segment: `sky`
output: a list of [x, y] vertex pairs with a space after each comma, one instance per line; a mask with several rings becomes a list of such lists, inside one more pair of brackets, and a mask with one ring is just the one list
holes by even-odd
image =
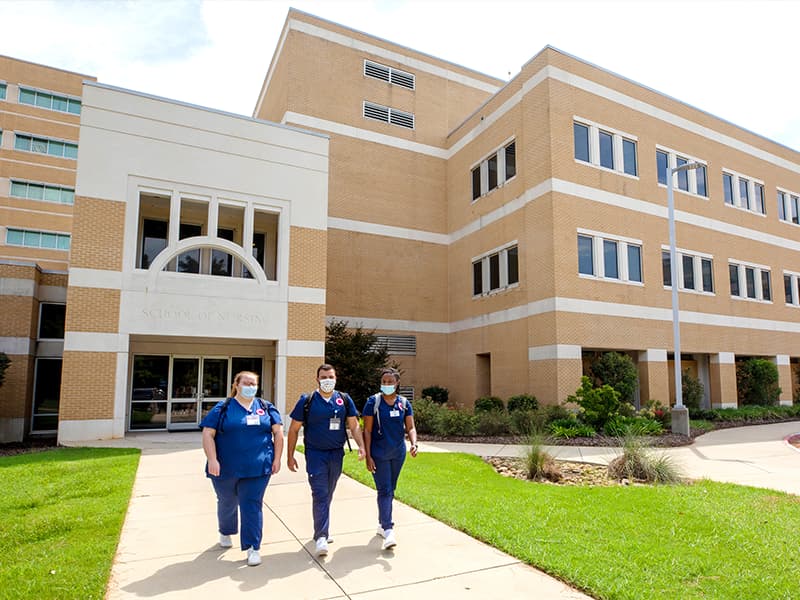
[[797, 25], [800, 21], [800, 0], [628, 0], [622, 1], [586, 0], [361, 0], [355, 1], [305, 0], [0, 0], [0, 54], [95, 76], [99, 82], [235, 113], [251, 115], [290, 7], [339, 23], [505, 80], [516, 75], [522, 66], [548, 44], [794, 149], [800, 150], [800, 127]]

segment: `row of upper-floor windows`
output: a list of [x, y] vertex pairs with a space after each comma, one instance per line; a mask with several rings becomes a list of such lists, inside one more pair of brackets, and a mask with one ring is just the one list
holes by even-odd
[[[18, 89], [18, 103], [56, 111], [78, 115], [81, 113], [81, 100], [77, 98], [38, 89], [21, 86]], [[0, 83], [0, 100], [6, 100], [7, 94], [7, 83]]]
[[[576, 160], [632, 176], [639, 176], [639, 167], [637, 141], [635, 137], [585, 120], [575, 119], [573, 123], [574, 156]], [[705, 198], [709, 196], [707, 166], [705, 162], [689, 155], [657, 146], [655, 165], [659, 184], [666, 186], [668, 169], [675, 169], [691, 162], [699, 163], [699, 167], [675, 173], [673, 183], [676, 189]], [[723, 200], [725, 205], [762, 215], [768, 214], [764, 181], [724, 167], [722, 171]], [[777, 213], [779, 220], [800, 225], [800, 194], [777, 188]]]
[[77, 159], [78, 153], [78, 146], [76, 143], [57, 139], [25, 134], [15, 133], [14, 145], [14, 149], [17, 150], [41, 154], [70, 159]]
[[515, 242], [504, 247], [496, 249], [472, 260], [473, 282], [473, 296], [476, 297], [490, 294], [519, 285], [519, 258], [518, 247]]
[[10, 184], [9, 195], [13, 197], [51, 202], [70, 205], [74, 204], [74, 189], [69, 187], [21, 180], [12, 180]]
[[[640, 285], [644, 285], [642, 261], [643, 254], [641, 241], [622, 237], [583, 231], [578, 233], [577, 239], [578, 261], [578, 272], [580, 276]], [[728, 263], [728, 283], [731, 297], [767, 302], [773, 302], [771, 269], [767, 266], [731, 259]], [[716, 292], [715, 288], [713, 256], [702, 253], [680, 250], [676, 252], [677, 263], [675, 275], [679, 290], [712, 295]], [[797, 274], [785, 272], [786, 304], [800, 305], [800, 298]], [[661, 247], [662, 285], [667, 288], [672, 288], [672, 263], [669, 250]]]
[[71, 238], [69, 234], [33, 230], [18, 228], [7, 228], [5, 241], [6, 245], [34, 248], [60, 250], [69, 250]]

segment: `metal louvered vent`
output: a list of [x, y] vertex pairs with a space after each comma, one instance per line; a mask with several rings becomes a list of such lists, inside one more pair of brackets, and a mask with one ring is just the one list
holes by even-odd
[[390, 109], [390, 123], [411, 129], [414, 129], [414, 114], [408, 113], [394, 109]]
[[388, 353], [392, 355], [416, 355], [416, 336], [384, 335], [376, 335], [375, 347], [385, 347]]
[[390, 108], [368, 102], [365, 101], [363, 109], [364, 113], [364, 117], [373, 119], [388, 123], [389, 123], [389, 109]]
[[414, 398], [414, 386], [398, 386], [398, 393], [408, 399], [408, 400], [413, 402]]
[[378, 79], [383, 81], [390, 82], [390, 68], [371, 61], [365, 60], [364, 63], [364, 75]]
[[391, 82], [392, 84], [400, 86], [413, 90], [415, 89], [415, 75], [391, 69]]

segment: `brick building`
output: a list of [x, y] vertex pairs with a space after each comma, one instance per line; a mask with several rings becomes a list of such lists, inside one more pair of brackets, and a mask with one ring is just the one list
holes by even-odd
[[[18, 178], [10, 137], [44, 135], [35, 126], [8, 121], [18, 108], [11, 93], [0, 104], [4, 136], [0, 158], [0, 199], [11, 220], [3, 233], [2, 302], [9, 303], [0, 337], [15, 362], [0, 393], [4, 432], [36, 430], [35, 361], [49, 340], [38, 335], [37, 305], [67, 299], [58, 433], [64, 439], [118, 436], [131, 429], [192, 427], [204, 408], [225, 392], [231, 372], [248, 365], [263, 370], [264, 393], [283, 409], [305, 387], [323, 352], [325, 318], [373, 327], [405, 370], [403, 383], [412, 395], [431, 384], [447, 386], [455, 403], [470, 406], [477, 396], [533, 393], [544, 403], [561, 402], [577, 388], [587, 359], [599, 350], [628, 352], [640, 370], [637, 400], [672, 398], [672, 323], [665, 170], [695, 160], [702, 167], [674, 176], [683, 364], [704, 382], [706, 407], [736, 406], [735, 362], [751, 356], [767, 357], [778, 365], [783, 403], [791, 403], [796, 386], [800, 336], [800, 153], [551, 47], [539, 51], [509, 83], [292, 9], [289, 14], [251, 120], [90, 83], [83, 88], [74, 208], [72, 231], [71, 252], [52, 250], [56, 265], [30, 250], [16, 256], [6, 252], [39, 211], [51, 218], [62, 208], [27, 199], [24, 212], [11, 210], [24, 201], [4, 190]], [[32, 182], [67, 185], [66, 172], [55, 171], [33, 178]], [[69, 74], [63, 86], [77, 97], [79, 75]], [[66, 114], [71, 130], [73, 140], [78, 118]]]

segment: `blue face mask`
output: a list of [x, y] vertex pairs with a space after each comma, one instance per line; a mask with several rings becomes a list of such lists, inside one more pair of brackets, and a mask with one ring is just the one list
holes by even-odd
[[255, 397], [257, 390], [257, 386], [240, 386], [240, 391], [242, 395], [246, 398], [251, 398]]
[[395, 392], [396, 386], [394, 385], [386, 385], [382, 384], [381, 386], [381, 390], [382, 394], [387, 395], [391, 395]]

